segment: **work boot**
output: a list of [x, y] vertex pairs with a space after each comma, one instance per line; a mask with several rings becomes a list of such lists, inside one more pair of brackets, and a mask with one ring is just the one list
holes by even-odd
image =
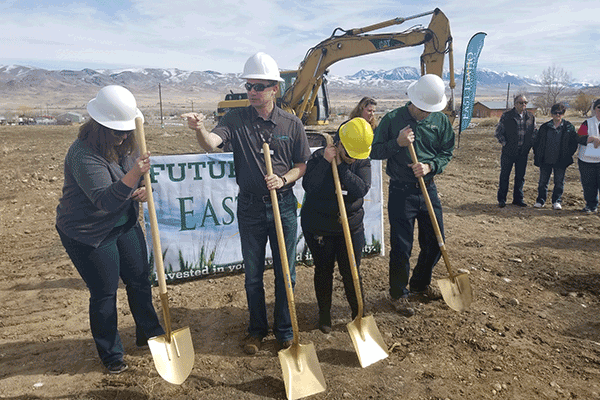
[[421, 290], [411, 290], [411, 293], [415, 295], [425, 297], [430, 300], [438, 300], [442, 298], [442, 296], [441, 292], [438, 288], [431, 285], [427, 285], [425, 289]]
[[395, 311], [404, 316], [409, 317], [415, 315], [415, 310], [412, 306], [407, 297], [403, 297], [396, 299], [390, 298], [390, 302]]
[[286, 340], [284, 341], [278, 341], [278, 350], [283, 350], [288, 348], [293, 344], [293, 340]]
[[260, 349], [262, 342], [262, 338], [260, 337], [248, 335], [243, 339], [243, 343], [242, 343], [244, 351], [246, 354], [253, 355], [257, 353]]
[[331, 317], [329, 312], [320, 312], [319, 315], [319, 330], [324, 333], [327, 334], [331, 332], [332, 328]]

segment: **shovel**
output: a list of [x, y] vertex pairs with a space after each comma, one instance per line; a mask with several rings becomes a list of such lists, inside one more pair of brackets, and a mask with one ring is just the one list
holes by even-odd
[[[303, 345], [299, 344], [299, 331], [287, 255], [276, 190], [272, 189], [270, 193], [281, 261], [285, 284], [288, 304], [293, 331], [293, 343], [289, 348], [280, 350], [278, 354], [282, 369], [287, 398], [291, 400], [305, 397], [325, 391], [326, 383], [320, 367], [315, 349], [313, 344]], [[273, 174], [269, 144], [263, 143], [263, 151], [268, 175]]]
[[[441, 291], [443, 299], [451, 309], [460, 312], [467, 310], [472, 302], [472, 292], [467, 273], [460, 273], [455, 275], [452, 271], [442, 235], [436, 218], [430, 198], [427, 191], [423, 177], [418, 177], [419, 184], [425, 200], [430, 217], [435, 233], [449, 276], [448, 278], [444, 278], [437, 281]], [[409, 151], [414, 164], [419, 163], [412, 141], [409, 145]]]
[[[147, 203], [149, 214], [158, 281], [164, 321], [166, 330], [164, 335], [153, 337], [147, 341], [152, 354], [156, 368], [161, 377], [168, 382], [175, 384], [181, 384], [188, 378], [194, 363], [194, 351], [189, 326], [171, 332], [171, 322], [162, 254], [158, 225], [152, 192], [150, 174], [145, 172], [144, 179], [146, 189], [149, 193]], [[142, 119], [138, 117], [135, 120], [138, 143], [142, 154], [147, 153]]]
[[[337, 167], [337, 156], [331, 164], [340, 214], [351, 271], [356, 295], [358, 303], [358, 313], [355, 319], [351, 322], [346, 324], [362, 368], [364, 368], [378, 361], [388, 357], [389, 353], [380, 332], [377, 327], [373, 316], [363, 316], [363, 301], [352, 241], [350, 234], [350, 230]], [[332, 139], [330, 135], [326, 134], [327, 145], [332, 144]]]

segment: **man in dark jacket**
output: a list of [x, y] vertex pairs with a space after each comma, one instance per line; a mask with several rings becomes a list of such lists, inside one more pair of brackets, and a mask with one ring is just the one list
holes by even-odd
[[523, 207], [528, 206], [524, 201], [523, 187], [527, 164], [528, 155], [533, 143], [536, 131], [535, 120], [535, 116], [530, 112], [526, 110], [527, 98], [523, 95], [519, 94], [514, 99], [514, 107], [502, 115], [496, 129], [495, 135], [502, 147], [501, 160], [501, 168], [497, 198], [499, 207], [505, 207], [508, 190], [510, 175], [514, 164], [515, 170], [513, 196], [513, 204]]

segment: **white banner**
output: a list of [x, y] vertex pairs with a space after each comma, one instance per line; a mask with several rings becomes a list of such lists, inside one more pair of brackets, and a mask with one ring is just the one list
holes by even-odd
[[[235, 179], [235, 172], [232, 153], [152, 156], [151, 178], [167, 282], [213, 275], [228, 274], [243, 271], [244, 267], [236, 216], [238, 188]], [[382, 165], [380, 160], [372, 160], [372, 186], [365, 199], [365, 227], [366, 245], [362, 252], [366, 255], [384, 254], [383, 227]], [[298, 209], [298, 230], [297, 261], [311, 264], [311, 257], [303, 238], [300, 223], [300, 213]], [[151, 230], [149, 226], [148, 209], [144, 207], [148, 247], [151, 261], [153, 262]], [[293, 187], [300, 208], [305, 197], [300, 179]], [[272, 264], [270, 246], [267, 245], [267, 265]]]

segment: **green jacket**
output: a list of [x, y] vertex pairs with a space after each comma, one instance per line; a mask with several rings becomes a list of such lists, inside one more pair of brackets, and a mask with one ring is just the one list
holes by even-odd
[[400, 130], [409, 124], [415, 135], [415, 139], [413, 143], [419, 162], [431, 165], [432, 171], [423, 178], [427, 181], [431, 180], [434, 175], [442, 173], [452, 157], [454, 147], [455, 135], [448, 117], [440, 112], [431, 113], [428, 117], [419, 122], [414, 119], [408, 111], [407, 105], [391, 111], [384, 116], [374, 132], [374, 139], [370, 156], [373, 159], [387, 159], [386, 172], [392, 181], [403, 182], [417, 182], [412, 169], [407, 165], [412, 163], [408, 147], [400, 147], [396, 140]]

